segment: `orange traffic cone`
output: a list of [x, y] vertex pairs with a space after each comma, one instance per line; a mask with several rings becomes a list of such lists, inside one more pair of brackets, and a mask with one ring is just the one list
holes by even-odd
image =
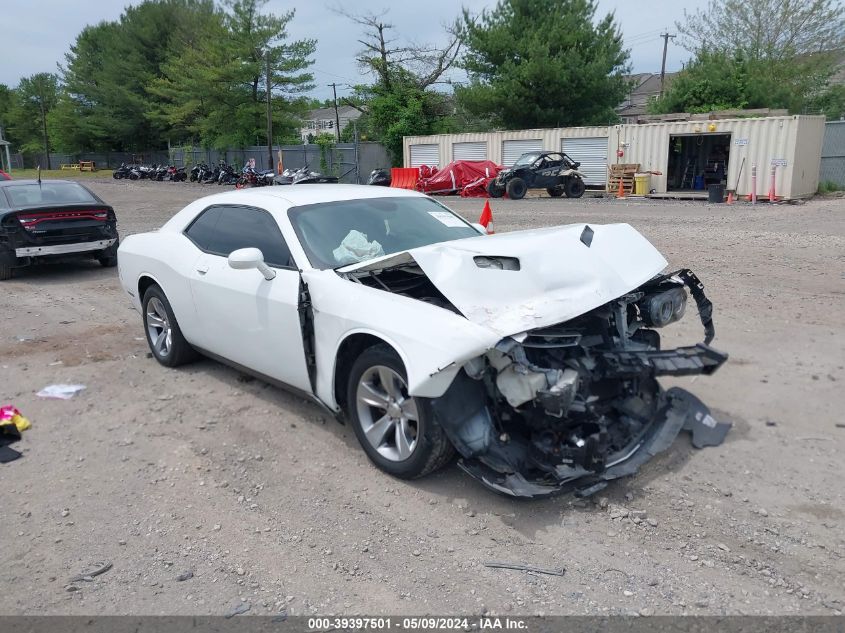
[[619, 181], [617, 193], [617, 198], [625, 198], [625, 192], [623, 182], [623, 180], [620, 176]]
[[491, 207], [488, 199], [486, 201], [480, 217], [478, 223], [484, 226], [487, 231], [487, 234], [494, 234], [493, 225], [493, 217]]

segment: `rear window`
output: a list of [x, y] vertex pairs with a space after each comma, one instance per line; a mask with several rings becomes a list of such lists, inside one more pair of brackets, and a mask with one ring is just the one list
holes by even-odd
[[98, 203], [95, 197], [86, 189], [77, 183], [65, 182], [61, 183], [53, 182], [44, 182], [40, 184], [21, 184], [9, 185], [3, 188], [12, 207], [24, 206], [48, 205], [82, 203]]

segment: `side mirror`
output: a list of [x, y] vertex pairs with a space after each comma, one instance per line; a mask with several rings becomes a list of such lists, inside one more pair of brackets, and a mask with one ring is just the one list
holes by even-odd
[[233, 251], [228, 257], [228, 263], [231, 268], [238, 270], [257, 269], [264, 277], [268, 281], [274, 279], [276, 275], [275, 271], [266, 265], [261, 250], [257, 248], [244, 248]]
[[480, 233], [484, 235], [488, 235], [486, 227], [485, 226], [479, 223], [471, 223], [474, 228]]

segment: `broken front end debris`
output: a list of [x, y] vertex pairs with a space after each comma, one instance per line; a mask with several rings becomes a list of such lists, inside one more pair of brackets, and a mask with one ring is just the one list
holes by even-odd
[[[534, 497], [572, 488], [585, 497], [605, 487], [610, 480], [634, 474], [648, 459], [669, 447], [682, 429], [691, 432], [694, 447], [715, 446], [723, 441], [732, 424], [718, 421], [696, 397], [681, 388], [661, 389], [657, 377], [712, 374], [726, 361], [728, 356], [708, 346], [714, 335], [711, 304], [704, 294], [702, 285], [689, 269], [658, 276], [629, 293], [569, 321], [504, 338], [493, 349], [465, 364], [446, 393], [431, 402], [438, 420], [463, 458], [459, 466], [494, 490], [513, 496]], [[687, 289], [696, 303], [705, 332], [705, 343], [663, 351], [657, 329], [681, 319], [686, 309]]]

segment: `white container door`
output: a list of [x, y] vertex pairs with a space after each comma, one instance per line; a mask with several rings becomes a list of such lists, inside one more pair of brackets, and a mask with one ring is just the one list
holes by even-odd
[[587, 137], [585, 138], [565, 138], [561, 140], [561, 149], [575, 161], [580, 163], [579, 169], [584, 175], [585, 184], [589, 186], [605, 186], [607, 179], [607, 163], [608, 137]]
[[463, 142], [453, 143], [453, 160], [483, 161], [487, 159], [487, 144], [484, 140], [480, 142]]
[[418, 167], [423, 165], [432, 166], [439, 166], [439, 144], [421, 144], [419, 145], [410, 145], [410, 167]]
[[502, 148], [502, 164], [506, 167], [512, 166], [519, 158], [523, 153], [534, 151], [542, 151], [542, 139], [529, 139], [527, 140], [509, 140], [503, 141]]

